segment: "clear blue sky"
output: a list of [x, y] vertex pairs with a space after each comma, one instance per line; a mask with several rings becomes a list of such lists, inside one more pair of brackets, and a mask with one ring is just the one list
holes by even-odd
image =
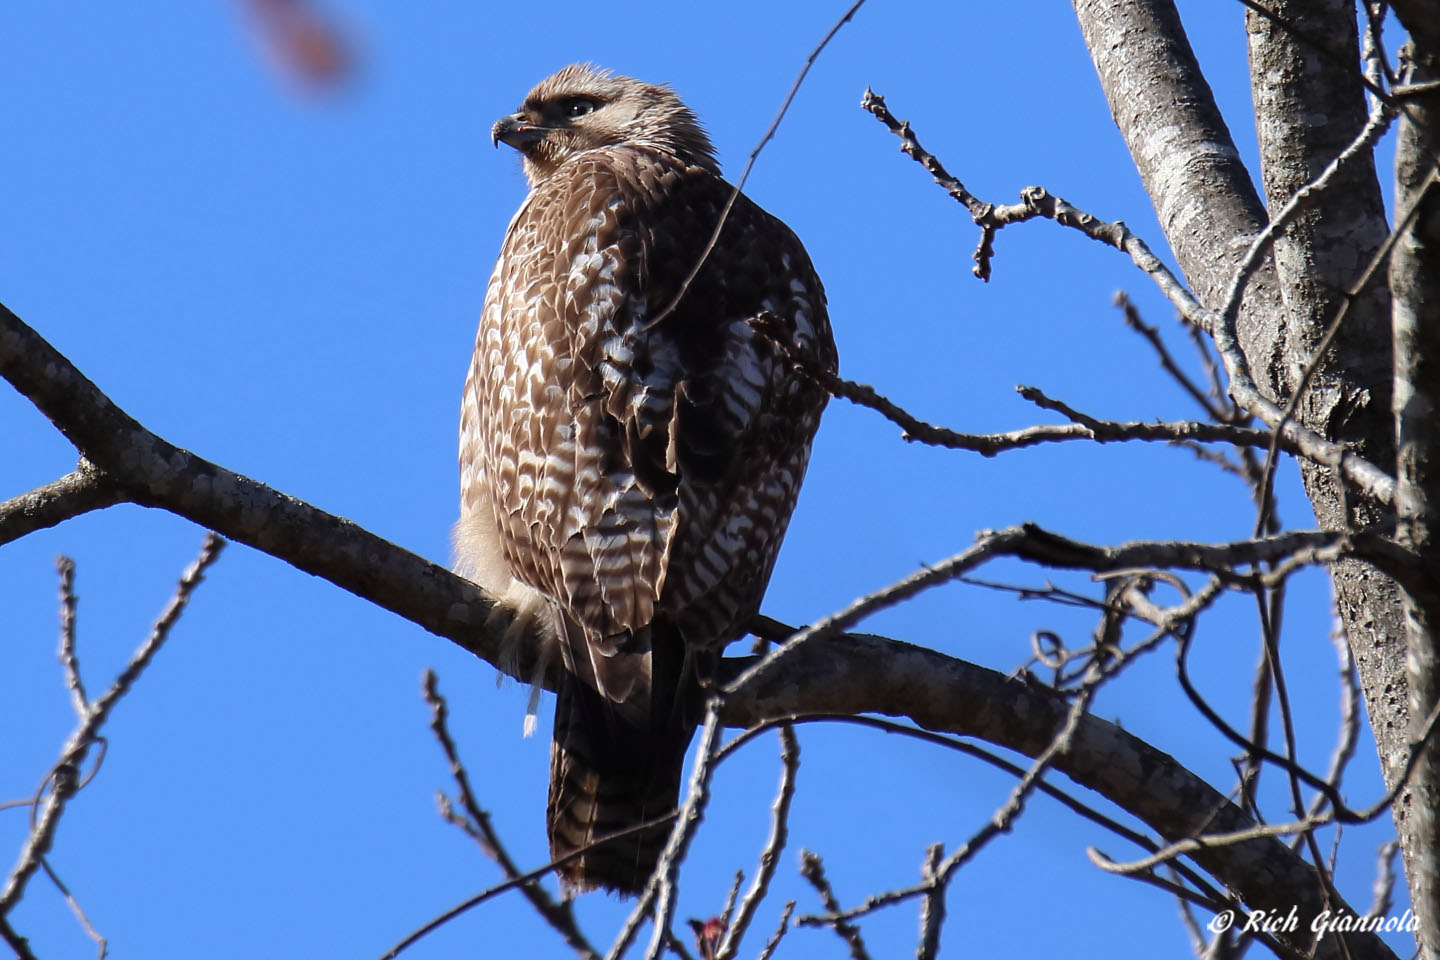
[[[270, 68], [237, 3], [171, 2], [136, 6], [7, 5], [0, 13], [0, 120], [8, 143], [0, 164], [0, 297], [139, 420], [168, 439], [444, 563], [456, 508], [455, 431], [459, 396], [484, 286], [504, 229], [525, 188], [514, 154], [490, 148], [488, 129], [539, 77], [578, 59], [675, 86], [704, 120], [730, 173], [737, 174], [808, 52], [842, 8], [840, 3], [629, 4], [610, 14], [590, 3], [414, 4], [327, 0], [358, 43], [359, 77], [337, 97], [301, 97]], [[111, 721], [103, 772], [69, 807], [51, 860], [119, 957], [372, 957], [441, 910], [496, 881], [499, 871], [435, 813], [433, 793], [451, 786], [418, 691], [423, 668], [435, 666], [481, 798], [520, 864], [543, 864], [548, 736], [520, 737], [525, 691], [442, 640], [254, 550], [233, 545], [199, 592], [168, 647]], [[746, 190], [802, 237], [827, 285], [843, 370], [936, 422], [978, 432], [1052, 421], [1013, 393], [1024, 382], [1098, 416], [1133, 419], [1195, 415], [1109, 303], [1115, 289], [1130, 290], [1150, 321], [1174, 333], [1171, 311], [1121, 256], [1044, 222], [1003, 232], [989, 285], [969, 275], [974, 226], [857, 103], [870, 84], [976, 194], [1000, 202], [1037, 183], [1164, 246], [1066, 5], [1047, 2], [945, 4], [872, 1], [820, 59]], [[807, 622], [970, 543], [975, 531], [1032, 520], [1083, 540], [1245, 537], [1254, 518], [1242, 485], [1170, 448], [1069, 446], [984, 458], [908, 445], [877, 415], [833, 401], [764, 610], [791, 623]], [[196, 526], [130, 505], [77, 519], [0, 551], [0, 801], [30, 794], [74, 723], [55, 659], [55, 554], [78, 561], [81, 658], [92, 691], [104, 687], [140, 640], [202, 538]], [[875, 732], [803, 727], [803, 765], [781, 880], [742, 953], [753, 957], [787, 897], [818, 906], [793, 869], [801, 846], [821, 852], [843, 903], [916, 880], [925, 845], [963, 843], [1005, 798], [1012, 781], [976, 763]], [[1136, 851], [1038, 797], [1013, 834], [998, 839], [951, 885], [948, 953], [1107, 956], [1179, 955], [1189, 948], [1167, 894], [1095, 871], [1084, 858], [1088, 844], [1123, 858]], [[1031, 632], [1047, 628], [1083, 645], [1089, 615], [952, 585], [864, 627], [1007, 671], [1028, 658]], [[714, 915], [736, 869], [754, 870], [778, 773], [775, 742], [765, 739], [720, 770], [710, 817], [684, 874], [680, 917]], [[1165, 652], [1103, 694], [1095, 707], [1228, 790], [1232, 750], [1182, 702]], [[1327, 583], [1314, 574], [1296, 580], [1284, 630], [1306, 761], [1323, 769], [1336, 732]], [[424, 941], [409, 956], [567, 956], [564, 945], [514, 896], [485, 905]], [[1181, 5], [1244, 156], [1254, 158], [1240, 5], [1192, 0]], [[0, 499], [71, 470], [74, 451], [24, 399], [0, 386]], [[1258, 641], [1249, 602], [1236, 597], [1202, 627], [1196, 669], [1207, 690], [1241, 723]], [[42, 958], [89, 956], [89, 942], [43, 877], [12, 918]], [[1341, 891], [1365, 907], [1385, 824], [1347, 832], [1339, 867]], [[862, 923], [876, 957], [913, 953], [917, 908], [907, 903]], [[625, 908], [598, 895], [581, 901], [582, 925], [603, 949]], [[1370, 802], [1381, 789], [1368, 739], [1348, 781], [1352, 802]], [[783, 956], [844, 956], [831, 932], [798, 930]], [[25, 831], [24, 812], [0, 812], [0, 860], [8, 870]], [[1311, 522], [1287, 470], [1279, 509], [1289, 523]], [[990, 575], [1040, 584], [1046, 573], [1003, 564]]]

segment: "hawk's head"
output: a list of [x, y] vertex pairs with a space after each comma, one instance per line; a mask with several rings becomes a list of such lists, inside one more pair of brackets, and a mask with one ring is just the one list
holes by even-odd
[[592, 148], [629, 144], [648, 147], [674, 155], [681, 160], [719, 173], [714, 150], [695, 116], [668, 87], [648, 84], [630, 77], [613, 75], [584, 63], [565, 67], [533, 87], [516, 113], [501, 118], [492, 128], [492, 142], [504, 142], [522, 152], [527, 179], [533, 187], [573, 155]]

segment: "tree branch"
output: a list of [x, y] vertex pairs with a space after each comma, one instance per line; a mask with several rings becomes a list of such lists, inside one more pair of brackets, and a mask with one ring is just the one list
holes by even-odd
[[[0, 304], [0, 374], [32, 401], [91, 463], [108, 475], [123, 501], [162, 508], [285, 561], [306, 572], [325, 579], [454, 642], [492, 663], [500, 662], [500, 646], [510, 617], [475, 585], [344, 520], [178, 448], [150, 432], [125, 413], [52, 346]], [[525, 644], [507, 672], [527, 680], [537, 665], [533, 646]]]
[[[459, 792], [459, 799], [466, 814], [453, 814], [454, 820], [460, 821], [486, 854], [500, 866], [507, 880], [514, 880], [522, 874], [502, 843], [491, 822], [489, 812], [482, 808], [473, 793], [468, 772], [460, 758], [448, 726], [448, 704], [439, 691], [435, 673], [427, 668], [422, 685], [423, 695], [432, 712], [431, 728], [444, 753]], [[540, 915], [562, 938], [581, 960], [599, 960], [600, 955], [578, 927], [570, 901], [556, 902], [537, 881], [521, 884], [519, 889]], [[448, 802], [442, 792], [441, 798], [448, 810]]]
[[[1152, 278], [1182, 316], [1211, 335], [1230, 381], [1229, 392], [1235, 402], [1280, 434], [1275, 442], [1319, 466], [1336, 469], [1368, 497], [1383, 505], [1393, 502], [1395, 479], [1374, 463], [1291, 418], [1255, 383], [1232, 316], [1206, 307], [1151, 250], [1148, 245], [1121, 221], [1108, 223], [1035, 185], [1022, 189], [1019, 203], [1005, 206], [986, 205], [976, 219], [987, 239], [982, 242], [982, 252], [998, 228], [1038, 217], [1050, 219], [1129, 255], [1135, 265]], [[883, 97], [867, 90], [862, 106], [902, 137], [902, 151], [918, 143], [908, 124], [897, 121], [885, 105]], [[1254, 291], [1241, 307], [1241, 318], [1257, 298]]]
[[0, 503], [0, 545], [16, 540], [37, 530], [54, 526], [75, 516], [125, 501], [124, 493], [107, 476], [82, 459], [76, 470], [45, 485]]
[[[184, 572], [173, 595], [148, 636], [107, 690], [92, 704], [81, 704], [76, 728], [62, 749], [60, 758], [45, 778], [50, 788], [36, 803], [38, 810], [33, 816], [33, 825], [17, 863], [0, 888], [0, 918], [4, 918], [22, 898], [29, 880], [40, 867], [51, 847], [61, 818], [68, 802], [81, 788], [80, 769], [114, 707], [125, 696], [165, 642], [207, 569], [218, 558], [225, 542], [211, 532], [206, 537], [198, 556]], [[73, 628], [62, 625], [62, 632]]]

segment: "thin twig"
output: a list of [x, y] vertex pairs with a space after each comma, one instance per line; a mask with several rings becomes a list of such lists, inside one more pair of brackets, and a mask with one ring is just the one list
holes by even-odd
[[916, 953], [916, 960], [933, 960], [938, 955], [940, 936], [945, 917], [945, 888], [939, 881], [939, 873], [944, 849], [943, 844], [937, 843], [927, 848], [925, 859], [922, 865], [922, 880], [934, 882], [934, 887], [923, 897], [920, 918], [920, 938]]
[[1228, 408], [1228, 414], [1220, 419], [1239, 425], [1240, 420], [1248, 422], [1251, 418], [1244, 414], [1228, 395], [1222, 378], [1220, 366], [1212, 351], [1211, 344], [1202, 328], [1190, 322], [1181, 314], [1179, 318], [1195, 349], [1202, 368], [1205, 372], [1208, 386], [1208, 394], [1214, 406]]
[[652, 939], [646, 960], [659, 960], [667, 937], [673, 936], [672, 926], [677, 902], [676, 892], [679, 868], [702, 819], [709, 797], [709, 786], [715, 765], [714, 756], [719, 742], [721, 701], [718, 697], [710, 699], [700, 734], [695, 763], [686, 797], [680, 808], [679, 815], [655, 868], [650, 885], [656, 888], [656, 901]]
[[[491, 822], [490, 814], [480, 806], [474, 795], [467, 772], [448, 729], [448, 705], [438, 690], [437, 678], [433, 670], [426, 669], [423, 681], [423, 695], [432, 712], [431, 728], [445, 755], [458, 788], [461, 803], [468, 817], [459, 819], [473, 825], [474, 835], [483, 851], [500, 866], [507, 879], [514, 879], [522, 874], [504, 847]], [[537, 881], [520, 886], [521, 892], [546, 922], [557, 931], [576, 954], [586, 960], [599, 960], [600, 955], [579, 929], [569, 901], [557, 903]]]
[[74, 590], [75, 565], [72, 559], [62, 556], [57, 558], [57, 569], [60, 585], [60, 646], [59, 659], [65, 674], [67, 688], [71, 694], [72, 706], [78, 719], [83, 722], [89, 714], [90, 704], [80, 671], [76, 643], [76, 610], [78, 602]]
[[[1039, 217], [1050, 219], [1129, 255], [1133, 263], [1150, 277], [1185, 318], [1211, 335], [1230, 381], [1229, 393], [1235, 402], [1258, 417], [1278, 434], [1273, 443], [1293, 445], [1295, 452], [1321, 465], [1333, 465], [1363, 492], [1380, 503], [1392, 504], [1396, 493], [1395, 478], [1375, 464], [1285, 416], [1282, 410], [1259, 390], [1250, 373], [1247, 359], [1239, 345], [1234, 312], [1219, 313], [1203, 306], [1147, 244], [1120, 221], [1108, 223], [1047, 192], [1044, 188], [1032, 186], [1021, 190], [1020, 203], [1002, 206], [966, 203], [983, 232], [977, 275], [988, 275], [989, 238], [1002, 227]], [[915, 157], [920, 146], [908, 124], [897, 121], [884, 104], [884, 98], [867, 90], [861, 105], [902, 139], [902, 150]]]
[[1203, 960], [1207, 949], [1205, 934], [1199, 926], [1190, 903], [1182, 897], [1177, 897], [1176, 902], [1181, 921], [1191, 942], [1191, 948], [1197, 960]]
[[[1052, 407], [1076, 422], [1068, 425], [1040, 424], [1016, 430], [982, 434], [966, 433], [925, 422], [867, 385], [842, 378], [794, 350], [775, 334], [773, 314], [763, 313], [750, 321], [797, 369], [820, 384], [831, 395], [872, 410], [901, 427], [903, 440], [946, 448], [972, 451], [988, 457], [1002, 452], [1053, 442], [1087, 440], [1101, 443], [1130, 441], [1223, 443], [1261, 448], [1268, 447], [1272, 439], [1269, 431], [1223, 423], [1192, 421], [1155, 422], [1098, 420], [1075, 412], [1067, 407]], [[1029, 387], [1018, 387], [1022, 397], [1044, 407], [1044, 393]]]
[[695, 960], [683, 942], [671, 930], [666, 937], [665, 948], [681, 960]]
[[795, 790], [799, 765], [800, 747], [792, 724], [782, 723], [779, 728], [782, 768], [781, 779], [772, 808], [771, 831], [760, 857], [760, 863], [750, 886], [740, 904], [734, 922], [730, 924], [727, 910], [724, 937], [716, 954], [716, 960], [732, 960], [738, 953], [742, 938], [753, 920], [758, 908], [768, 894], [769, 887], [788, 837], [788, 817]]
[[[981, 747], [955, 738], [877, 717], [846, 714], [816, 714], [769, 721], [738, 734], [717, 753], [717, 763], [756, 737], [781, 724], [839, 723], [869, 727], [886, 733], [904, 736], [965, 754], [1017, 778], [1024, 776], [1025, 769]], [[1042, 778], [1037, 784], [1037, 790], [1056, 800], [1073, 812], [1141, 848], [1154, 852], [1160, 850], [1160, 844], [1089, 806]], [[1222, 893], [1198, 874], [1183, 864], [1174, 864], [1175, 868], [1199, 891], [1200, 902], [1208, 908], [1219, 910], [1225, 898]]]
[[1207, 415], [1217, 422], [1226, 422], [1227, 418], [1206, 393], [1199, 388], [1175, 361], [1157, 328], [1146, 323], [1139, 310], [1123, 290], [1114, 294], [1114, 303], [1122, 312], [1126, 325], [1144, 338], [1156, 353], [1162, 367], [1181, 388], [1185, 392], [1192, 397]]
[[[1330, 638], [1339, 659], [1339, 681], [1341, 692], [1339, 731], [1325, 780], [1338, 790], [1346, 768], [1354, 756], [1359, 739], [1362, 710], [1362, 694], [1355, 662], [1342, 626], [1338, 623]], [[1317, 793], [1306, 812], [1311, 816], [1321, 813], [1329, 798], [1323, 793]]]
[[78, 901], [46, 860], [42, 858], [41, 867], [55, 886], [60, 892], [84, 931], [97, 944], [97, 960], [105, 960], [108, 953], [108, 941], [96, 930]]
[[831, 27], [807, 57], [770, 125], [750, 153], [745, 166], [726, 203], [704, 249], [668, 304], [646, 324], [647, 329], [657, 326], [675, 310], [702, 269], [719, 240], [727, 219], [745, 184], [761, 152], [776, 133], [789, 108], [815, 61], [843, 26], [850, 21], [864, 4], [866, 0], [855, 0]]
[[797, 902], [791, 899], [785, 904], [775, 931], [766, 943], [756, 960], [770, 960], [789, 927], [789, 922]]
[[[1376, 804], [1353, 812], [1331, 797], [1332, 811], [1316, 816], [1306, 816], [1288, 823], [1260, 825], [1242, 830], [1186, 838], [1168, 846], [1149, 857], [1126, 863], [1116, 863], [1093, 849], [1087, 852], [1095, 864], [1110, 872], [1131, 873], [1147, 870], [1170, 861], [1175, 857], [1202, 849], [1247, 842], [1258, 838], [1286, 836], [1313, 830], [1332, 822], [1351, 823], [1367, 823], [1390, 811], [1394, 799], [1406, 786], [1420, 752], [1440, 726], [1440, 704], [1436, 705], [1423, 726], [1421, 736], [1410, 745], [1407, 761], [1398, 780]], [[1285, 767], [1287, 761], [1283, 757], [1265, 758]], [[1306, 774], [1297, 768], [1296, 773], [1304, 780]]]
[[[1030, 523], [980, 535], [975, 545], [934, 566], [928, 567], [856, 601], [849, 606], [804, 628], [739, 675], [724, 688], [727, 696], [757, 682], [777, 668], [779, 663], [812, 640], [841, 632], [865, 617], [964, 574], [998, 556], [1012, 556], [1049, 566], [1101, 572], [1132, 567], [1174, 567], [1207, 571], [1238, 585], [1247, 585], [1255, 575], [1237, 574], [1237, 565], [1282, 560], [1298, 564], [1330, 562], [1353, 549], [1360, 541], [1342, 533], [1307, 532], [1291, 533], [1222, 545], [1169, 542], [1132, 543], [1114, 547], [1096, 547], [1058, 536]], [[1363, 540], [1388, 567], [1395, 558], [1390, 549], [1377, 538]], [[1413, 576], [1413, 572], [1396, 567], [1396, 574]], [[1278, 567], [1273, 576], [1279, 576], [1290, 568]]]
[[1060, 727], [1043, 750], [1039, 752], [1003, 804], [988, 821], [950, 855], [920, 884], [871, 896], [857, 907], [842, 911], [833, 909], [826, 915], [804, 915], [796, 920], [801, 925], [833, 925], [918, 896], [929, 896], [938, 889], [942, 894], [953, 875], [989, 844], [995, 837], [1012, 829], [1015, 821], [1024, 812], [1029, 795], [1036, 790], [1045, 772], [1060, 755], [1068, 750], [1091, 701], [1103, 682], [1121, 667], [1122, 659], [1097, 654], [1092, 660], [1086, 679], [1071, 704]]
[[[815, 888], [829, 916], [823, 925], [829, 926], [847, 943], [852, 960], [869, 960], [869, 954], [859, 929], [841, 914], [839, 903], [825, 874], [823, 862], [819, 855], [807, 850], [801, 850], [801, 874]], [[797, 922], [804, 923], [803, 917]]]
[[171, 599], [153, 627], [149, 636], [105, 693], [93, 703], [63, 748], [59, 759], [45, 779], [50, 782], [50, 790], [39, 803], [33, 826], [17, 862], [0, 891], [0, 916], [6, 915], [22, 897], [27, 884], [52, 846], [59, 821], [69, 800], [80, 788], [79, 770], [115, 705], [125, 696], [165, 642], [207, 569], [219, 556], [226, 542], [212, 531], [207, 533], [199, 555], [184, 572]]
[[[1278, 619], [1267, 607], [1265, 586], [1256, 586], [1255, 595], [1264, 643], [1274, 683], [1274, 689], [1280, 713], [1282, 734], [1285, 742], [1285, 755], [1290, 764], [1287, 770], [1292, 808], [1298, 816], [1305, 809], [1300, 782], [1296, 774], [1299, 764], [1299, 753], [1293, 713], [1285, 672], [1279, 651], [1280, 627]], [[1316, 874], [1328, 898], [1339, 900], [1331, 870], [1327, 869], [1313, 830], [1302, 831], [1303, 841], [1310, 851]], [[1343, 931], [1338, 933], [1341, 952], [1347, 959], [1350, 955], [1347, 935]]]
[[539, 880], [566, 863], [583, 856], [595, 849], [627, 837], [652, 830], [675, 819], [677, 813], [673, 812], [604, 836], [542, 866], [488, 888], [445, 911], [408, 935], [379, 958], [379, 960], [391, 960], [423, 938], [456, 917], [511, 889]]
[[1396, 878], [1394, 867], [1396, 857], [1400, 849], [1399, 840], [1390, 840], [1379, 848], [1377, 859], [1377, 873], [1375, 882], [1372, 888], [1372, 903], [1367, 913], [1367, 917], [1382, 917], [1388, 915], [1393, 905], [1393, 895]]
[[739, 890], [744, 881], [744, 875], [743, 870], [737, 869], [733, 882], [727, 893], [719, 919], [722, 931], [728, 929], [732, 921], [735, 907], [739, 894]]

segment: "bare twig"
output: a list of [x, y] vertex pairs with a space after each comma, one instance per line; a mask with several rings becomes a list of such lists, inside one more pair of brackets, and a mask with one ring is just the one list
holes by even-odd
[[1217, 422], [1228, 422], [1228, 418], [1204, 391], [1199, 388], [1175, 361], [1157, 328], [1146, 323], [1137, 308], [1124, 291], [1118, 291], [1114, 296], [1114, 303], [1122, 312], [1126, 325], [1144, 338], [1156, 353], [1162, 367], [1181, 388], [1185, 392], [1192, 397], [1211, 419]]
[[[769, 722], [746, 730], [727, 743], [717, 754], [717, 763], [752, 739], [774, 727], [789, 723], [831, 722], [862, 726], [915, 739], [970, 756], [1020, 779], [1025, 773], [1025, 769], [979, 746], [951, 737], [877, 717], [832, 714], [799, 716]], [[1148, 837], [1085, 804], [1061, 789], [1042, 779], [1036, 785], [1037, 790], [1056, 800], [1073, 812], [1126, 840], [1151, 852], [1159, 851], [1160, 846]], [[1174, 868], [1199, 891], [1199, 902], [1209, 908], [1218, 910], [1225, 898], [1222, 893], [1197, 873], [1183, 864], [1175, 864]]]
[[722, 931], [727, 930], [732, 922], [735, 907], [739, 894], [739, 890], [744, 881], [744, 875], [743, 870], [737, 869], [732, 885], [729, 889], [719, 918]]
[[536, 869], [504, 881], [480, 892], [442, 913], [411, 933], [381, 956], [380, 960], [391, 960], [424, 937], [460, 915], [507, 891], [541, 879], [559, 867], [596, 849], [626, 837], [652, 830], [675, 819], [677, 813], [673, 812], [602, 837]]
[[702, 818], [709, 798], [709, 785], [715, 765], [714, 757], [719, 742], [720, 720], [720, 700], [713, 697], [707, 707], [706, 716], [701, 728], [695, 763], [692, 772], [688, 791], [670, 835], [658, 861], [649, 886], [657, 889], [653, 934], [646, 960], [659, 960], [667, 937], [673, 935], [671, 928], [677, 901], [676, 892], [679, 868]]
[[[685, 945], [672, 930], [667, 933], [664, 946], [672, 954], [681, 960], [695, 960]], [[708, 960], [708, 958], [702, 958], [702, 960]]]
[[1191, 904], [1183, 898], [1177, 898], [1177, 905], [1180, 918], [1190, 940], [1192, 952], [1198, 960], [1204, 960], [1207, 947], [1206, 937], [1194, 915]]
[[1244, 830], [1186, 838], [1171, 844], [1149, 856], [1128, 862], [1119, 862], [1112, 860], [1096, 848], [1087, 848], [1087, 854], [1094, 865], [1107, 872], [1130, 875], [1152, 870], [1156, 867], [1170, 863], [1175, 857], [1201, 849], [1236, 844], [1263, 837], [1282, 837], [1311, 831], [1331, 821], [1327, 816], [1316, 818], [1306, 818], [1278, 824], [1257, 825]]
[[987, 822], [964, 843], [935, 867], [921, 884], [869, 897], [858, 907], [821, 916], [809, 915], [799, 917], [797, 922], [802, 925], [827, 925], [854, 918], [873, 911], [921, 895], [929, 896], [938, 890], [942, 896], [949, 881], [958, 870], [972, 859], [997, 836], [1011, 830], [1014, 822], [1024, 811], [1028, 798], [1056, 757], [1069, 749], [1073, 738], [1102, 680], [1114, 667], [1114, 662], [1098, 655], [1092, 662], [1090, 672], [1067, 712], [1065, 719], [1044, 750], [1039, 753], [1012, 790], [1006, 801]]
[[[815, 888], [828, 915], [824, 923], [815, 925], [830, 926], [847, 943], [852, 960], [869, 960], [869, 954], [858, 927], [842, 916], [839, 904], [824, 871], [823, 861], [819, 855], [807, 850], [801, 850], [801, 874]], [[798, 922], [804, 923], [803, 916]]]
[[[1135, 441], [1226, 443], [1264, 448], [1272, 442], [1269, 431], [1227, 424], [1192, 421], [1156, 422], [1099, 420], [1082, 415], [1062, 406], [1049, 406], [1077, 422], [1067, 425], [1036, 425], [1016, 430], [983, 434], [964, 433], [923, 421], [867, 385], [843, 379], [795, 351], [773, 332], [773, 315], [761, 314], [750, 322], [800, 370], [835, 396], [876, 412], [903, 429], [903, 440], [941, 447], [973, 451], [988, 457], [1007, 451], [1053, 442], [1087, 440], [1101, 443]], [[1032, 387], [1018, 387], [1021, 396], [1046, 408], [1048, 398]]]
[[74, 592], [75, 564], [70, 558], [62, 556], [56, 559], [60, 585], [60, 647], [59, 658], [65, 674], [67, 687], [71, 695], [72, 705], [78, 719], [83, 722], [89, 714], [90, 704], [81, 676], [76, 648], [76, 615], [77, 599]]
[[782, 775], [772, 809], [771, 831], [760, 858], [760, 864], [749, 888], [739, 905], [739, 911], [731, 924], [727, 910], [725, 936], [716, 952], [716, 960], [732, 960], [738, 953], [741, 941], [766, 895], [788, 837], [788, 817], [796, 786], [800, 752], [799, 744], [792, 725], [783, 722], [779, 728], [781, 747]]
[[84, 931], [95, 942], [97, 950], [97, 960], [105, 960], [108, 953], [108, 941], [94, 927], [80, 904], [47, 861], [42, 858], [41, 867], [51, 881], [60, 892]]
[[941, 930], [945, 919], [945, 886], [940, 881], [940, 871], [944, 846], [938, 842], [928, 847], [922, 867], [922, 880], [933, 883], [932, 889], [923, 897], [920, 918], [920, 938], [916, 953], [917, 960], [933, 960], [938, 954]]
[[[1293, 712], [1283, 664], [1279, 653], [1280, 635], [1279, 619], [1267, 606], [1267, 588], [1257, 585], [1255, 592], [1258, 614], [1277, 701], [1280, 711], [1282, 733], [1285, 743], [1286, 759], [1290, 762], [1287, 770], [1292, 808], [1298, 816], [1305, 809], [1300, 782], [1296, 772], [1299, 767], [1299, 752]], [[1309, 847], [1317, 876], [1329, 897], [1338, 899], [1338, 893], [1312, 830], [1305, 830], [1300, 834], [1305, 845]], [[1347, 933], [1339, 932], [1339, 942], [1342, 955], [1350, 957]]]
[[[444, 698], [439, 692], [435, 673], [427, 668], [423, 681], [424, 697], [432, 712], [431, 728], [445, 755], [458, 788], [461, 802], [481, 849], [500, 866], [506, 877], [513, 880], [522, 874], [504, 847], [491, 822], [489, 813], [481, 807], [474, 795], [468, 775], [448, 729], [448, 707]], [[545, 921], [556, 930], [576, 954], [586, 960], [597, 960], [601, 956], [579, 929], [570, 902], [556, 902], [537, 881], [520, 885], [521, 892]]]
[[86, 710], [76, 729], [62, 749], [60, 758], [47, 776], [49, 791], [38, 803], [31, 830], [18, 861], [0, 891], [0, 917], [7, 915], [23, 896], [27, 884], [51, 848], [60, 819], [68, 802], [81, 786], [79, 772], [87, 755], [113, 708], [127, 693], [165, 642], [207, 569], [219, 556], [225, 541], [213, 533], [207, 533], [199, 555], [184, 572], [174, 594], [153, 627], [149, 636], [105, 693]]
[[[1262, 643], [1261, 653], [1255, 668], [1251, 696], [1249, 742], [1265, 747], [1269, 741], [1269, 719], [1273, 688], [1273, 675], [1271, 670], [1269, 648]], [[1244, 763], [1240, 773], [1239, 791], [1244, 804], [1258, 818], [1257, 797], [1263, 762], [1255, 752], [1247, 750], [1244, 756]]]
[[[1234, 316], [1206, 309], [1163, 262], [1122, 222], [1107, 223], [1036, 186], [1021, 190], [1021, 203], [1003, 206], [980, 204], [966, 193], [963, 200], [982, 229], [981, 251], [977, 254], [977, 275], [987, 276], [990, 239], [1002, 227], [1041, 216], [1128, 254], [1137, 267], [1147, 274], [1186, 319], [1212, 336], [1230, 381], [1229, 393], [1236, 403], [1258, 417], [1278, 434], [1275, 443], [1292, 445], [1296, 453], [1322, 465], [1336, 465], [1346, 479], [1379, 503], [1391, 504], [1395, 496], [1395, 478], [1375, 464], [1285, 416], [1280, 408], [1260, 392], [1249, 372], [1248, 362], [1238, 344]], [[861, 104], [902, 139], [902, 150], [913, 157], [923, 152], [908, 124], [895, 119], [880, 96], [868, 90]], [[954, 196], [956, 191], [935, 174]]]
[[[817, 637], [832, 636], [877, 611], [901, 602], [923, 591], [960, 576], [998, 556], [1012, 556], [1049, 566], [1102, 572], [1132, 567], [1170, 567], [1209, 571], [1228, 583], [1246, 586], [1261, 574], [1238, 574], [1237, 566], [1268, 561], [1284, 561], [1299, 564], [1328, 562], [1354, 549], [1364, 539], [1365, 552], [1388, 570], [1393, 566], [1401, 579], [1417, 575], [1396, 553], [1392, 545], [1374, 537], [1356, 539], [1342, 533], [1300, 532], [1219, 545], [1174, 542], [1139, 542], [1113, 547], [1098, 547], [1069, 540], [1030, 524], [981, 534], [975, 545], [950, 558], [873, 593], [800, 631], [726, 686], [727, 695], [762, 679], [786, 658]], [[1277, 567], [1273, 578], [1288, 573], [1289, 568]]]
[[1223, 419], [1227, 422], [1234, 422], [1247, 419], [1227, 394], [1220, 367], [1211, 348], [1211, 344], [1202, 328], [1190, 322], [1181, 314], [1180, 319], [1196, 351], [1198, 359], [1205, 373], [1208, 386], [1208, 393], [1213, 405], [1219, 408], [1228, 408], [1228, 414]]
[[[81, 678], [75, 632], [75, 563], [65, 556], [56, 561], [60, 583], [60, 660], [78, 724], [30, 804], [30, 834], [0, 894], [0, 921], [13, 910], [37, 869], [42, 869], [59, 890], [86, 934], [94, 940], [99, 959], [104, 960], [108, 947], [73, 894], [46, 860], [67, 803], [90, 781], [79, 774], [92, 747], [104, 743], [98, 732], [165, 642], [197, 586], [226, 543], [215, 534], [208, 533], [195, 561], [184, 571], [173, 595], [145, 640], [102, 697], [91, 705]], [[12, 941], [10, 927], [5, 924], [6, 940], [19, 956], [29, 956], [22, 937]]]
[[712, 231], [709, 239], [694, 265], [679, 286], [673, 298], [655, 317], [646, 324], [647, 329], [658, 325], [674, 311], [703, 267], [718, 241], [731, 211], [751, 173], [760, 153], [776, 133], [789, 108], [815, 61], [843, 26], [849, 22], [864, 4], [866, 0], [854, 0], [811, 51], [791, 86], [770, 125], [750, 153], [746, 163]]
[[796, 905], [796, 901], [792, 900], [785, 904], [775, 931], [766, 943], [756, 960], [768, 960], [772, 957], [780, 942], [789, 928], [789, 921]]
[[[1332, 633], [1331, 639], [1339, 659], [1338, 679], [1341, 690], [1341, 699], [1339, 715], [1339, 731], [1325, 780], [1338, 790], [1348, 764], [1354, 757], [1359, 736], [1362, 713], [1361, 705], [1362, 695], [1355, 662], [1341, 624], [1337, 622], [1336, 628]], [[1313, 816], [1321, 812], [1329, 801], [1325, 793], [1317, 793], [1307, 810], [1308, 815]]]
[[[1116, 863], [1093, 849], [1089, 850], [1091, 860], [1108, 872], [1131, 873], [1150, 869], [1183, 854], [1251, 841], [1258, 838], [1286, 836], [1312, 831], [1331, 822], [1362, 823], [1371, 821], [1388, 812], [1395, 798], [1405, 787], [1421, 750], [1435, 734], [1440, 718], [1440, 703], [1423, 724], [1421, 737], [1411, 744], [1408, 761], [1396, 783], [1379, 802], [1354, 812], [1331, 795], [1332, 810], [1317, 816], [1306, 816], [1288, 823], [1261, 825], [1230, 832], [1188, 837], [1170, 845], [1149, 857], [1127, 863]], [[1306, 773], [1282, 757], [1265, 757], [1281, 766], [1289, 765], [1300, 779], [1306, 779]], [[1320, 784], [1329, 794], [1333, 794], [1329, 784]]]
[[1389, 913], [1393, 904], [1393, 895], [1396, 878], [1394, 867], [1396, 857], [1400, 850], [1399, 840], [1391, 840], [1381, 846], [1378, 850], [1376, 879], [1372, 889], [1372, 902], [1366, 916], [1373, 917], [1383, 917]]

